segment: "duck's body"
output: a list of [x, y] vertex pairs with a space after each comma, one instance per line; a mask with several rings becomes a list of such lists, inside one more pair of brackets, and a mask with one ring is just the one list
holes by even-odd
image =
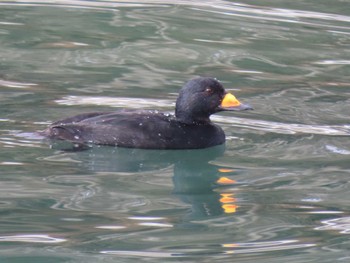
[[143, 110], [139, 111], [125, 110], [114, 112], [88, 113], [77, 115], [54, 123], [43, 133], [48, 137], [52, 139], [58, 139], [80, 144], [92, 144], [118, 146], [122, 147], [152, 149], [196, 149], [209, 147], [225, 143], [225, 135], [222, 129], [210, 121], [209, 116], [216, 112], [226, 110], [239, 110], [250, 109], [250, 107], [239, 103], [231, 94], [227, 93], [219, 82], [211, 78], [198, 78], [188, 82], [180, 92], [176, 105], [176, 110], [175, 115], [166, 114], [155, 111], [147, 111]]
[[225, 135], [222, 129], [218, 126], [211, 123], [199, 124], [188, 124], [177, 121], [175, 116], [151, 111], [123, 111], [119, 112], [114, 112], [92, 113], [79, 115], [55, 123], [50, 126], [48, 136], [52, 138], [65, 140], [81, 144], [88, 143], [102, 145], [108, 145], [132, 148], [161, 149], [192, 149], [205, 148], [221, 144], [225, 142]]

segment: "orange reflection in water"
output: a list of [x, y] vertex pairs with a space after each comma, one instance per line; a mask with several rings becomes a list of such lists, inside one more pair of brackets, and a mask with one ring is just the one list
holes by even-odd
[[[220, 193], [221, 198], [219, 200], [221, 204], [221, 206], [225, 213], [229, 214], [230, 213], [235, 213], [239, 207], [240, 206], [236, 205], [237, 200], [232, 192], [228, 193], [226, 192], [222, 192], [224, 193]], [[220, 177], [216, 182], [221, 185], [231, 185], [236, 183], [236, 181], [231, 179], [227, 177]], [[223, 168], [218, 170], [221, 172], [230, 172], [234, 171], [231, 169], [227, 169]]]
[[234, 180], [230, 179], [226, 177], [221, 177], [216, 181], [218, 184], [227, 185], [234, 184], [237, 182]]
[[223, 204], [221, 205], [225, 213], [235, 213], [239, 206], [234, 203], [237, 201], [235, 197], [234, 199], [234, 194], [232, 193], [221, 193], [220, 196], [221, 194], [220, 202]]

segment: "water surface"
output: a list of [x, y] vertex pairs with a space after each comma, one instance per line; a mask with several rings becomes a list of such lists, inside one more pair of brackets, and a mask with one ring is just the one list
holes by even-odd
[[[350, 87], [349, 72], [350, 18], [344, 1], [213, 1], [179, 1], [175, 4], [161, 0], [157, 1], [54, 1], [9, 1], [0, 3], [0, 168], [0, 254], [1, 262], [198, 262], [334, 262], [348, 262], [350, 245], [349, 184], [350, 128], [349, 113]], [[77, 113], [125, 108], [156, 109], [172, 113], [178, 90], [185, 81], [199, 75], [216, 77], [241, 100], [254, 106], [255, 111], [235, 113], [221, 113], [211, 118], [225, 130], [227, 137], [226, 146], [209, 149], [186, 151], [166, 151], [95, 147], [86, 151], [62, 151], [62, 145], [49, 143], [36, 137], [32, 132], [44, 129], [51, 122]]]

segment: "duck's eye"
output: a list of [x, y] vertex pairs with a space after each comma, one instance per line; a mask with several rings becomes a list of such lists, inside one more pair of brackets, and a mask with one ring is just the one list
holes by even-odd
[[211, 88], [207, 88], [206, 87], [205, 92], [210, 95], [213, 94], [213, 90]]

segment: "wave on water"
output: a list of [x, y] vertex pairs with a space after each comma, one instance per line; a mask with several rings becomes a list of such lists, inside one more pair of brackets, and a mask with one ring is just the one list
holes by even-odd
[[220, 116], [216, 116], [212, 119], [224, 123], [226, 123], [232, 126], [240, 128], [244, 128], [261, 131], [268, 132], [283, 134], [312, 134], [334, 136], [350, 136], [350, 125], [313, 125], [305, 124], [285, 123], [269, 121], [252, 119], [241, 118], [237, 117]]

